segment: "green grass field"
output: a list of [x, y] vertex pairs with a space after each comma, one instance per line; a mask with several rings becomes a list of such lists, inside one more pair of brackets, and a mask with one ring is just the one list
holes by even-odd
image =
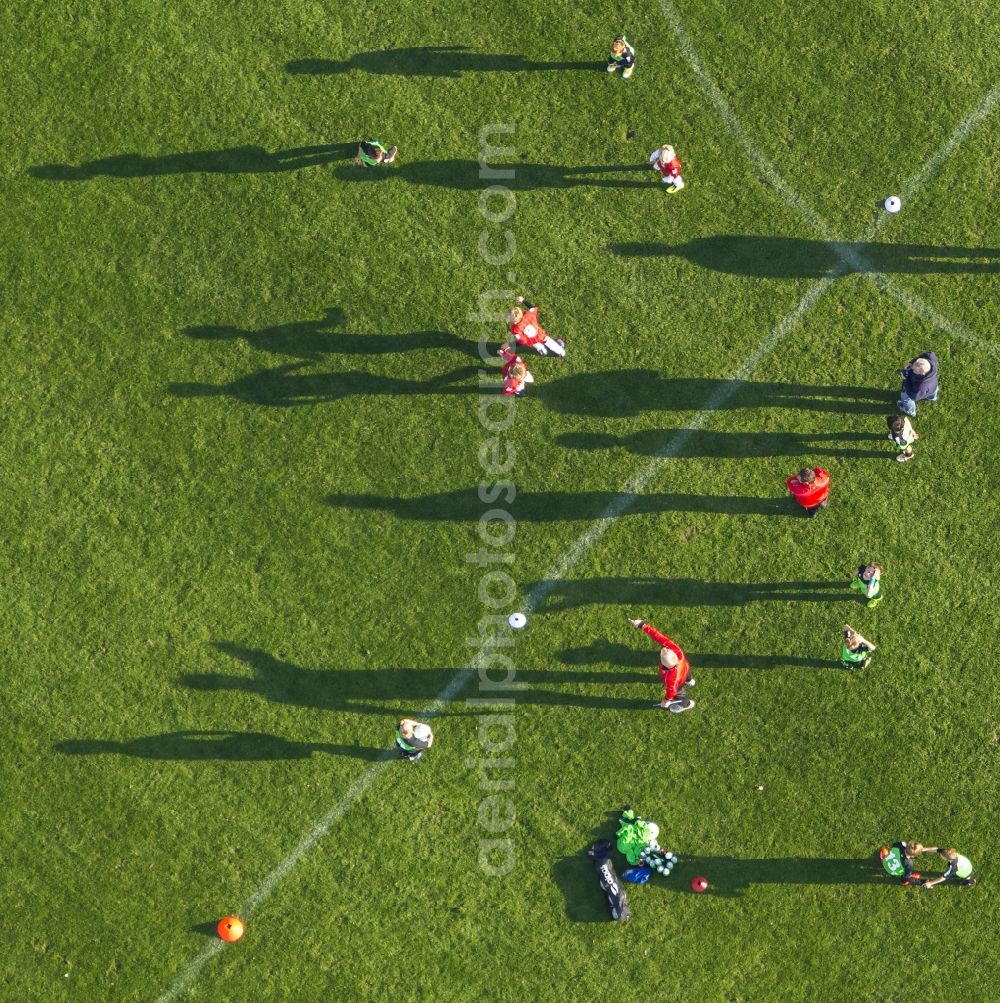
[[[1, 762], [0, 998], [11, 1001], [376, 1000], [978, 1001], [996, 998], [999, 912], [993, 853], [999, 805], [995, 594], [1000, 173], [997, 168], [1000, 23], [993, 3], [631, 0], [609, 7], [540, 0], [404, 2], [137, 0], [129, 5], [15, 1], [0, 12], [4, 213], [0, 217], [5, 479], [2, 627], [7, 677]], [[495, 350], [504, 326], [469, 321], [484, 292], [524, 291], [569, 357], [527, 359], [537, 381], [496, 443], [480, 421], [479, 336]], [[662, 843], [682, 858], [673, 876], [630, 889], [631, 923], [611, 924], [585, 850], [624, 802], [660, 824]], [[882, 876], [873, 852], [900, 837], [957, 847], [977, 864], [977, 888], [901, 889]], [[896, 465], [884, 433], [904, 362], [930, 348], [941, 358], [941, 400], [919, 406], [916, 460]], [[695, 668], [697, 708], [681, 717], [658, 712], [657, 648], [625, 618], [643, 616], [682, 644]], [[528, 628], [502, 632], [521, 689], [483, 690], [475, 673], [479, 619], [527, 608]], [[834, 477], [830, 508], [807, 521], [786, 497], [784, 478], [814, 462]], [[397, 719], [434, 709], [435, 746], [417, 767], [387, 759]], [[511, 563], [477, 567], [481, 516], [498, 505], [512, 516]], [[668, 198], [644, 162], [660, 142], [677, 146], [688, 188]], [[879, 645], [869, 669], [848, 674], [836, 660], [845, 620]], [[883, 563], [885, 601], [868, 611], [846, 585], [862, 560]], [[399, 163], [367, 175], [351, 162], [361, 137], [400, 145]], [[602, 72], [609, 39], [624, 29], [639, 51], [631, 81]], [[515, 150], [495, 160], [513, 179], [480, 177], [481, 129]], [[514, 867], [499, 877], [479, 866], [483, 841], [509, 839]], [[509, 570], [519, 597], [486, 608], [486, 571]], [[244, 941], [221, 949], [213, 925], [229, 912], [248, 919]], [[508, 231], [515, 246], [509, 263], [488, 264], [479, 241], [498, 252]], [[502, 727], [473, 698], [511, 698]], [[905, 195], [897, 218], [876, 208], [892, 192]], [[515, 820], [499, 835], [485, 828], [510, 809]], [[480, 769], [492, 742], [504, 768]], [[507, 781], [500, 801], [482, 783]]]

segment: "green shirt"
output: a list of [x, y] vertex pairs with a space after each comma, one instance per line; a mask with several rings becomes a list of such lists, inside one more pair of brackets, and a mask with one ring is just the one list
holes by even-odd
[[363, 163], [369, 166], [377, 166], [379, 162], [374, 155], [377, 151], [381, 151], [383, 157], [388, 153], [379, 141], [365, 141], [360, 144], [360, 155]]
[[866, 660], [870, 655], [870, 651], [862, 647], [856, 651], [850, 648], [845, 641], [842, 645], [841, 661], [858, 664]]
[[852, 581], [852, 587], [864, 593], [867, 598], [873, 598], [878, 595], [880, 588], [880, 576], [875, 576], [869, 580], [866, 580], [859, 575]]
[[907, 873], [902, 858], [902, 852], [898, 846], [894, 846], [888, 850], [887, 854], [882, 860], [882, 865], [885, 871], [890, 875], [894, 877], [902, 877]]
[[965, 880], [973, 874], [973, 867], [969, 859], [959, 853], [956, 860], [949, 863], [945, 873], [946, 878], [956, 877], [961, 880]]

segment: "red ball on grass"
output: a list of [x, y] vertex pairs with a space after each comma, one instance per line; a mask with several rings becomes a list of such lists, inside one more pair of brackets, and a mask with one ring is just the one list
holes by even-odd
[[234, 943], [240, 940], [244, 934], [245, 930], [243, 922], [240, 918], [233, 916], [228, 916], [221, 919], [217, 926], [217, 933], [222, 940], [230, 943]]

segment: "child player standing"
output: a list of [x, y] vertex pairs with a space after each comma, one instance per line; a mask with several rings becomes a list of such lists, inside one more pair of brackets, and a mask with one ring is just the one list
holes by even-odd
[[843, 638], [841, 656], [841, 662], [848, 669], [865, 668], [869, 664], [872, 652], [876, 650], [876, 646], [861, 635], [846, 623], [843, 629]]
[[884, 569], [880, 564], [868, 564], [858, 566], [855, 576], [851, 583], [851, 587], [859, 591], [867, 601], [866, 604], [869, 609], [875, 607], [882, 599], [880, 584], [880, 580]]
[[683, 688], [686, 685], [695, 686], [695, 680], [690, 677], [690, 666], [681, 648], [673, 641], [640, 619], [629, 619], [630, 623], [644, 632], [660, 645], [660, 678], [664, 685], [664, 700], [655, 705], [662, 709], [667, 709], [673, 713], [679, 713], [692, 709], [696, 703], [689, 698]]
[[355, 163], [366, 168], [391, 164], [395, 161], [399, 149], [394, 145], [387, 151], [378, 139], [369, 141], [362, 141], [359, 145], [355, 159]]
[[402, 757], [412, 762], [417, 762], [422, 758], [424, 751], [432, 746], [434, 737], [430, 726], [412, 719], [402, 719], [399, 723], [396, 734], [396, 743]]
[[666, 191], [672, 194], [684, 188], [684, 182], [681, 176], [681, 164], [673, 147], [669, 145], [664, 145], [653, 151], [649, 158], [650, 165], [661, 174], [662, 180], [667, 186]]
[[566, 353], [564, 341], [552, 339], [541, 325], [538, 318], [538, 308], [530, 303], [521, 295], [515, 299], [518, 305], [506, 312], [504, 318], [516, 340], [519, 345], [534, 347], [539, 354], [546, 355], [549, 351], [561, 357], [565, 357]]
[[914, 455], [913, 443], [919, 438], [908, 417], [903, 415], [887, 416], [886, 420], [889, 430], [888, 437], [895, 447], [897, 452], [895, 459], [901, 463], [911, 460]]
[[524, 397], [527, 385], [533, 383], [534, 379], [521, 358], [511, 350], [510, 345], [505, 343], [497, 353], [505, 360], [502, 372], [502, 393], [506, 396]]
[[623, 35], [615, 38], [611, 46], [608, 59], [607, 72], [614, 73], [617, 69], [622, 69], [622, 79], [628, 79], [633, 74], [635, 63], [635, 52], [634, 48]]

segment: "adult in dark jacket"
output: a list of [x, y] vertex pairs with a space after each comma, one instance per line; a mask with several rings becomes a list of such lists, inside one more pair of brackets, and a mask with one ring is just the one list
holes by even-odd
[[939, 388], [938, 371], [938, 361], [935, 352], [925, 352], [911, 361], [905, 368], [898, 370], [898, 374], [904, 378], [898, 405], [900, 411], [911, 417], [916, 416], [916, 405], [919, 400], [937, 400]]

